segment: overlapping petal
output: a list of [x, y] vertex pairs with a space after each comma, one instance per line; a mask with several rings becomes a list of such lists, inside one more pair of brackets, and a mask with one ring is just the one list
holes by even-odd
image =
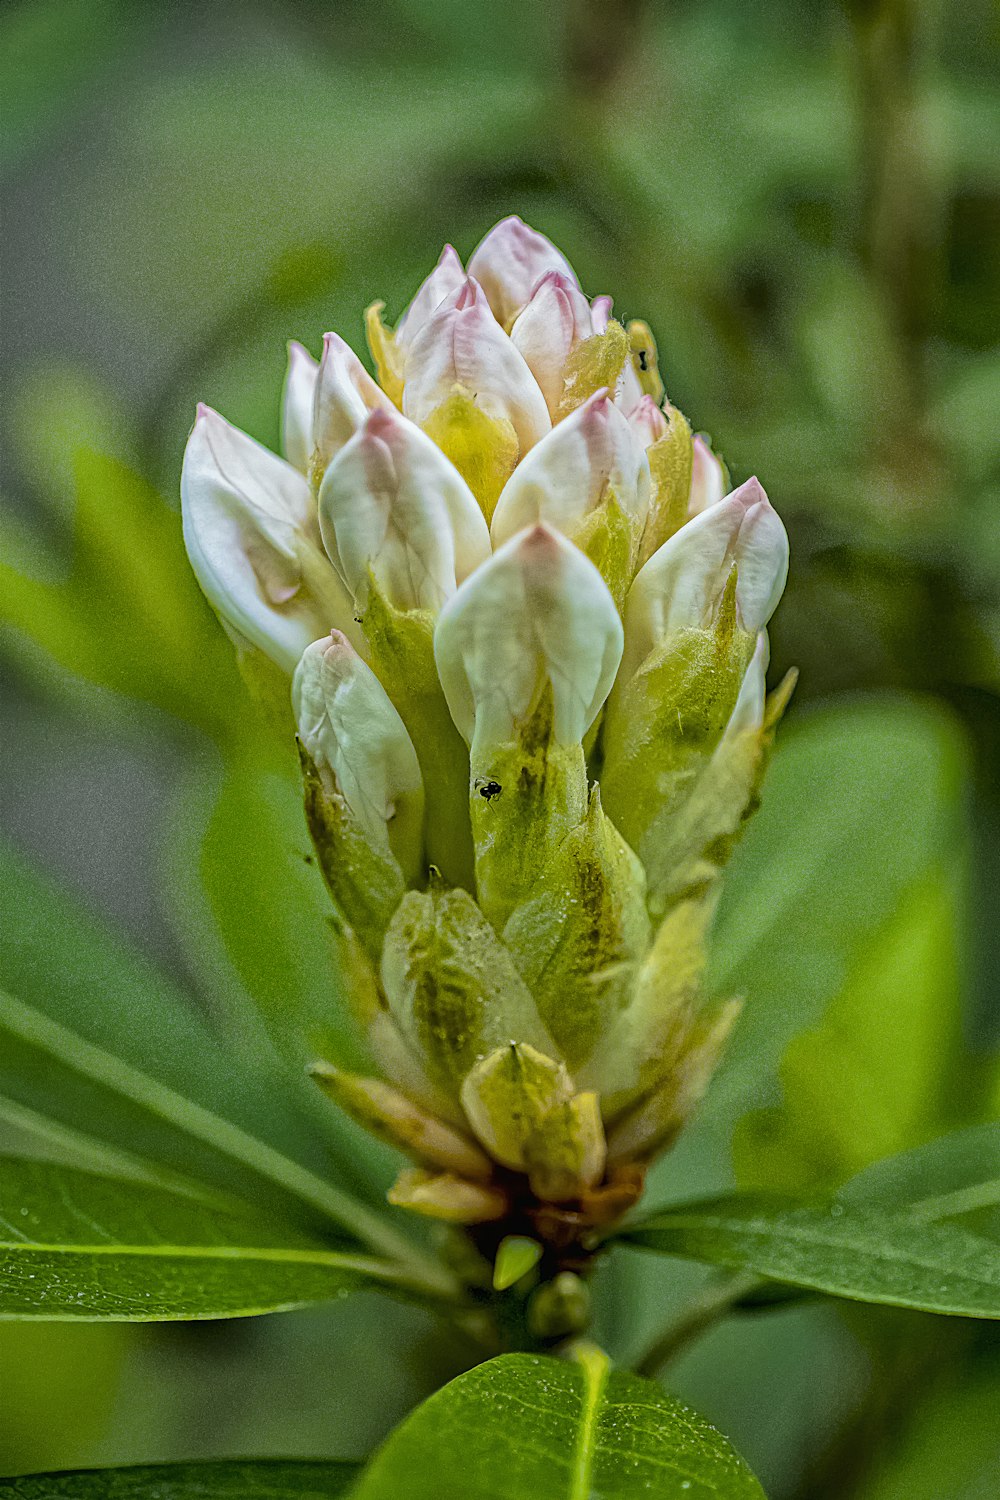
[[292, 698], [299, 735], [329, 793], [340, 795], [374, 847], [389, 846], [411, 878], [420, 867], [423, 785], [416, 754], [401, 718], [376, 677], [341, 632], [335, 631], [311, 644], [304, 653], [293, 677]]
[[186, 448], [181, 485], [184, 540], [192, 567], [207, 598], [231, 628], [291, 673], [309, 642], [332, 626], [346, 626], [351, 618], [351, 601], [321, 549], [312, 494], [302, 474], [202, 404]]
[[627, 421], [613, 403], [607, 390], [601, 390], [554, 428], [517, 467], [501, 495], [490, 527], [495, 545], [500, 545], [525, 527], [543, 521], [574, 540], [587, 517], [612, 495], [628, 520], [637, 547], [646, 518], [650, 495], [650, 469], [644, 450]]
[[391, 410], [393, 403], [369, 374], [348, 344], [336, 332], [324, 335], [323, 352], [315, 384], [313, 419], [313, 451], [311, 458], [314, 481], [318, 482], [330, 462], [364, 422], [370, 411], [378, 409]]
[[527, 304], [542, 277], [549, 271], [561, 272], [574, 286], [579, 284], [568, 261], [547, 237], [529, 227], [515, 214], [498, 223], [483, 239], [470, 258], [467, 272], [482, 286], [495, 316], [502, 326], [509, 329], [517, 316]]
[[370, 569], [386, 597], [399, 609], [426, 609], [436, 613], [466, 577], [490, 556], [489, 532], [479, 505], [456, 469], [421, 429], [396, 412], [376, 409], [328, 467], [319, 495], [320, 524], [327, 551], [357, 602], [362, 602]]
[[755, 477], [683, 527], [660, 548], [638, 573], [627, 598], [625, 614], [626, 642], [621, 678], [626, 680], [654, 647], [685, 627], [710, 625], [734, 566], [737, 570], [736, 603], [738, 622], [744, 630], [754, 635], [769, 621], [783, 590], [788, 568], [788, 541], [785, 529]]
[[545, 400], [521, 353], [517, 350], [494, 316], [482, 287], [470, 276], [437, 308], [416, 335], [408, 351], [402, 411], [415, 422], [423, 425], [459, 387], [488, 416], [509, 421], [515, 432], [521, 454], [527, 452], [551, 427]]
[[553, 735], [557, 743], [578, 744], [594, 720], [613, 683], [622, 650], [622, 627], [614, 602], [598, 571], [575, 547], [549, 526], [539, 525], [516, 535], [462, 586], [441, 615], [435, 633], [435, 656], [443, 689], [455, 724], [469, 744], [510, 742], [548, 684], [553, 697]]

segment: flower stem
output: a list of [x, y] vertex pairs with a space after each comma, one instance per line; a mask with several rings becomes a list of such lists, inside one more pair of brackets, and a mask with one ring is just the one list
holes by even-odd
[[653, 1379], [668, 1362], [672, 1361], [698, 1337], [730, 1312], [739, 1301], [762, 1284], [760, 1277], [745, 1271], [740, 1271], [721, 1278], [713, 1278], [688, 1306], [651, 1344], [634, 1366], [636, 1373]]

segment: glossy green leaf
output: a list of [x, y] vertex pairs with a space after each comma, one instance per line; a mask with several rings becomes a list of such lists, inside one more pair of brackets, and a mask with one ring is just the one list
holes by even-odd
[[595, 1349], [585, 1349], [575, 1362], [525, 1354], [504, 1355], [465, 1373], [431, 1397], [394, 1432], [364, 1472], [352, 1500], [521, 1500], [735, 1500], [763, 1500], [763, 1490], [724, 1437], [701, 1417], [650, 1381], [610, 1368], [606, 1356]]
[[766, 1278], [848, 1299], [972, 1317], [1000, 1318], [1000, 1250], [989, 1242], [950, 1225], [917, 1223], [907, 1217], [851, 1209], [838, 1202], [815, 1205], [748, 1194], [663, 1209], [625, 1229], [620, 1238], [630, 1244], [682, 1258], [753, 1271]]
[[249, 1213], [228, 1213], [178, 1194], [45, 1162], [8, 1157], [0, 1160], [0, 1317], [150, 1321], [220, 1318], [271, 1312], [336, 1299], [356, 1286], [404, 1287], [406, 1278], [387, 1264], [335, 1251], [321, 1241]]
[[1000, 1120], [952, 1132], [911, 1150], [873, 1163], [838, 1190], [837, 1198], [852, 1207], [894, 1211], [925, 1221], [953, 1217], [1000, 1205]]
[[0, 1482], [0, 1500], [330, 1500], [346, 1493], [358, 1471], [358, 1465], [344, 1461], [239, 1460], [197, 1463], [161, 1464], [31, 1475]]
[[23, 1114], [52, 1122], [54, 1135], [78, 1132], [94, 1144], [93, 1164], [106, 1167], [99, 1151], [127, 1152], [168, 1170], [262, 1202], [271, 1210], [313, 1227], [336, 1222], [344, 1233], [396, 1254], [401, 1243], [384, 1218], [358, 1203], [329, 1180], [329, 1155], [297, 1104], [289, 1074], [272, 1058], [226, 1047], [199, 1014], [192, 1000], [88, 917], [62, 893], [33, 873], [15, 853], [0, 846], [0, 880], [5, 900], [4, 942], [0, 955], [0, 1094]]
[[[0, 537], [0, 593], [3, 621], [73, 674], [191, 720], [224, 741], [239, 726], [245, 739], [249, 705], [236, 670], [234, 653], [199, 592], [183, 547], [179, 513], [146, 480], [116, 459], [80, 446], [75, 453], [76, 498], [72, 554], [69, 568], [37, 542], [28, 558], [28, 537], [5, 518]], [[36, 441], [44, 449], [49, 423]]]

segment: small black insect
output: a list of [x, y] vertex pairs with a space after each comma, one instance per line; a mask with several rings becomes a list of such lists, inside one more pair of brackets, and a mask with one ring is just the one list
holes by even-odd
[[637, 353], [637, 357], [640, 371], [646, 372], [648, 368], [648, 351], [642, 347]]
[[488, 803], [500, 795], [502, 791], [502, 785], [494, 780], [481, 778], [476, 781], [475, 786], [479, 793]]

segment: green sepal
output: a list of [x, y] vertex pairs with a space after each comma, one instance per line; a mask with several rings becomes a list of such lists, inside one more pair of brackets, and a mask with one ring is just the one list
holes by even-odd
[[638, 565], [642, 566], [687, 520], [693, 463], [693, 440], [690, 426], [681, 411], [667, 404], [663, 412], [668, 424], [668, 432], [646, 450], [653, 482], [650, 506], [639, 552]]
[[306, 819], [319, 865], [336, 907], [352, 930], [364, 952], [377, 963], [386, 930], [406, 887], [401, 867], [392, 854], [373, 847], [338, 791], [328, 789], [307, 749], [299, 742]]
[[[709, 628], [687, 627], [653, 650], [633, 677], [610, 698], [604, 720], [601, 786], [607, 811], [648, 870], [662, 868], [664, 862], [658, 850], [665, 828], [691, 794], [699, 776], [715, 750], [731, 716], [756, 643], [755, 638], [736, 623], [736, 569], [732, 570], [716, 620]], [[659, 882], [650, 881], [650, 899], [655, 904], [659, 895]]]
[[671, 1073], [697, 1024], [703, 977], [706, 963], [708, 934], [716, 903], [714, 888], [698, 898], [677, 904], [660, 924], [651, 948], [632, 974], [633, 983], [628, 1004], [614, 1017], [594, 1053], [577, 1075], [579, 1084], [599, 1090], [605, 1119], [611, 1121], [656, 1087]]
[[311, 1065], [310, 1072], [324, 1092], [346, 1113], [366, 1130], [427, 1165], [473, 1179], [489, 1179], [493, 1164], [468, 1135], [462, 1134], [380, 1079], [358, 1076], [321, 1061]]
[[797, 674], [792, 670], [768, 699], [763, 724], [724, 734], [714, 752], [699, 769], [680, 808], [661, 811], [652, 822], [645, 843], [651, 909], [660, 913], [671, 903], [710, 884], [727, 861], [746, 824], [759, 805], [760, 789], [773, 745], [775, 728], [791, 696]]
[[539, 1241], [523, 1235], [508, 1235], [500, 1243], [495, 1258], [492, 1282], [494, 1290], [501, 1291], [508, 1289], [534, 1269], [543, 1255], [543, 1246]]
[[498, 932], [502, 932], [513, 911], [534, 894], [540, 875], [563, 840], [585, 817], [587, 805], [587, 773], [582, 746], [555, 744], [552, 734], [552, 692], [547, 685], [515, 742], [490, 746], [489, 751], [476, 753], [470, 791], [471, 819], [475, 850], [475, 873], [480, 905]]
[[596, 567], [604, 579], [619, 611], [623, 608], [625, 598], [635, 570], [639, 539], [633, 532], [632, 524], [610, 486], [600, 504], [586, 516], [579, 528], [572, 534], [571, 539]]
[[385, 938], [382, 963], [383, 987], [395, 1022], [434, 1083], [456, 1099], [462, 1082], [479, 1058], [513, 1037], [553, 1051], [553, 1044], [540, 1019], [534, 1000], [517, 972], [514, 962], [471, 897], [462, 889], [445, 889], [436, 883], [426, 893], [410, 892], [403, 898]]
[[516, 908], [503, 930], [504, 942], [535, 999], [539, 1012], [571, 1068], [584, 1063], [630, 992], [633, 967], [649, 947], [650, 929], [645, 900], [645, 875], [640, 861], [602, 810], [600, 792], [596, 784], [591, 789], [586, 816], [568, 832], [536, 875], [533, 894]]
[[510, 1168], [528, 1172], [532, 1188], [538, 1196], [553, 1201], [567, 1201], [598, 1181], [603, 1172], [605, 1147], [598, 1100], [595, 1094], [576, 1094], [566, 1067], [528, 1044], [512, 1043], [498, 1048], [475, 1066], [462, 1088], [462, 1103], [473, 1130], [491, 1155]]
[[452, 719], [438, 678], [433, 649], [434, 617], [428, 610], [398, 610], [381, 592], [371, 571], [368, 576], [362, 625], [370, 648], [370, 664], [404, 723], [416, 751], [423, 781], [425, 800], [425, 842], [428, 859], [449, 883], [473, 889], [473, 855], [468, 806], [469, 761], [467, 748]]
[[608, 1161], [613, 1167], [623, 1162], [647, 1161], [668, 1148], [683, 1128], [707, 1089], [742, 1007], [742, 1001], [732, 1000], [699, 1016], [686, 1038], [682, 1051], [661, 1083], [610, 1129], [608, 1140]]

